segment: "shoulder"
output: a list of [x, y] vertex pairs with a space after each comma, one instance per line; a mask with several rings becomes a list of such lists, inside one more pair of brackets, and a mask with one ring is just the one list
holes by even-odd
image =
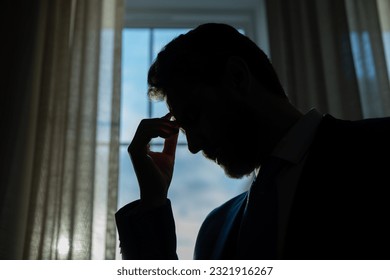
[[328, 114], [325, 114], [319, 126], [319, 131], [329, 132], [332, 131], [336, 131], [342, 133], [361, 132], [365, 132], [369, 131], [381, 133], [382, 132], [386, 132], [390, 131], [390, 117], [378, 118], [372, 118], [350, 121], [352, 120], [344, 120], [336, 118]]
[[209, 213], [205, 220], [204, 224], [216, 220], [223, 221], [227, 218], [229, 218], [229, 214], [236, 214], [236, 210], [237, 212], [241, 206], [244, 199], [246, 198], [247, 192], [243, 192], [245, 193], [240, 194], [233, 198], [229, 200], [220, 206], [214, 209], [213, 211]]
[[389, 181], [385, 178], [390, 166], [388, 159], [390, 155], [390, 118], [385, 118], [369, 119], [354, 121], [349, 121], [337, 119], [329, 115], [325, 115], [319, 127], [313, 141], [308, 151], [307, 157], [302, 175], [303, 182], [318, 181], [327, 182], [330, 186], [343, 185], [343, 190], [347, 186], [360, 185], [364, 182], [365, 184], [370, 185], [377, 183], [381, 185], [380, 180]]
[[242, 205], [245, 200], [247, 192], [245, 192], [231, 199], [212, 211], [206, 218], [201, 227], [199, 231], [196, 243], [194, 257], [196, 259], [210, 259], [213, 254], [215, 246], [218, 242], [224, 235], [228, 234], [228, 230], [231, 226], [238, 214]]
[[382, 118], [375, 118], [352, 121], [338, 119], [330, 115], [325, 115], [318, 128], [313, 144], [314, 147], [328, 148], [335, 149], [339, 148], [344, 150], [357, 149], [366, 149], [369, 147], [375, 149], [383, 149], [383, 147], [387, 147], [390, 140], [390, 117]]
[[219, 231], [227, 221], [231, 221], [235, 217], [239, 211], [242, 204], [246, 198], [247, 192], [243, 192], [245, 193], [240, 194], [226, 202], [209, 213], [206, 218], [201, 227], [200, 231], [200, 235], [205, 233], [209, 234], [210, 233], [215, 233]]
[[318, 128], [316, 135], [310, 148], [305, 166], [305, 174], [311, 177], [317, 177], [321, 174], [327, 174], [328, 179], [332, 178], [331, 173], [335, 176], [345, 177], [346, 181], [355, 179], [364, 177], [369, 178], [380, 178], [379, 174], [382, 175], [386, 174], [385, 170], [389, 168], [390, 147], [389, 143], [390, 139], [390, 118], [377, 118], [354, 121], [342, 120], [333, 117], [329, 115], [325, 115]]

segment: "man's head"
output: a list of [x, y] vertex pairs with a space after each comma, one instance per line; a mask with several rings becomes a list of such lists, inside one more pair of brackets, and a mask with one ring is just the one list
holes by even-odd
[[[170, 110], [181, 127], [185, 130], [190, 151], [194, 153], [203, 150], [205, 156], [215, 161], [223, 167], [229, 176], [238, 178], [248, 174], [255, 168], [261, 164], [261, 160], [269, 151], [270, 142], [268, 116], [261, 118], [260, 106], [268, 111], [266, 103], [276, 103], [268, 101], [270, 96], [277, 100], [287, 100], [285, 94], [277, 76], [270, 62], [264, 53], [255, 43], [232, 27], [224, 24], [204, 24], [189, 32], [176, 38], [164, 47], [150, 68], [148, 73], [149, 95], [152, 99], [166, 100]], [[255, 149], [252, 145], [258, 145], [266, 148]]]
[[284, 95], [284, 91], [274, 70], [266, 54], [252, 41], [247, 37], [238, 32], [235, 28], [225, 24], [210, 23], [201, 25], [185, 34], [179, 36], [166, 45], [157, 56], [157, 58], [150, 68], [148, 73], [149, 93], [150, 97], [160, 99], [165, 97], [170, 98], [170, 90], [181, 89], [194, 84], [202, 83], [208, 85], [214, 85], [219, 82], [224, 72], [225, 67], [230, 57], [239, 57], [246, 63], [249, 69], [258, 80], [265, 88], [274, 93]]

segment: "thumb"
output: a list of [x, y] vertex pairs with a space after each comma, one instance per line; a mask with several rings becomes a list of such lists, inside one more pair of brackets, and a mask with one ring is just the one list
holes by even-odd
[[178, 137], [179, 133], [177, 133], [167, 138], [166, 137], [164, 144], [163, 153], [174, 157], [175, 155], [177, 145]]

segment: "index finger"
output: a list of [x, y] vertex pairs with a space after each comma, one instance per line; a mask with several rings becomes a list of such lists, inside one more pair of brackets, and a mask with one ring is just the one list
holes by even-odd
[[164, 144], [163, 153], [164, 153], [171, 156], [175, 156], [175, 153], [177, 145], [178, 137], [179, 133], [177, 133], [167, 138], [166, 137]]
[[172, 116], [172, 114], [173, 113], [169, 112], [167, 114], [160, 118], [170, 120]]

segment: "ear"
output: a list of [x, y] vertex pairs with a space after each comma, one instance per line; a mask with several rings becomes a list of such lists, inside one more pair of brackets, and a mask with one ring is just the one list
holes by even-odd
[[252, 76], [248, 66], [246, 62], [241, 58], [237, 56], [233, 56], [228, 59], [225, 68], [225, 82], [226, 84], [242, 94], [247, 95], [250, 90], [252, 80]]

